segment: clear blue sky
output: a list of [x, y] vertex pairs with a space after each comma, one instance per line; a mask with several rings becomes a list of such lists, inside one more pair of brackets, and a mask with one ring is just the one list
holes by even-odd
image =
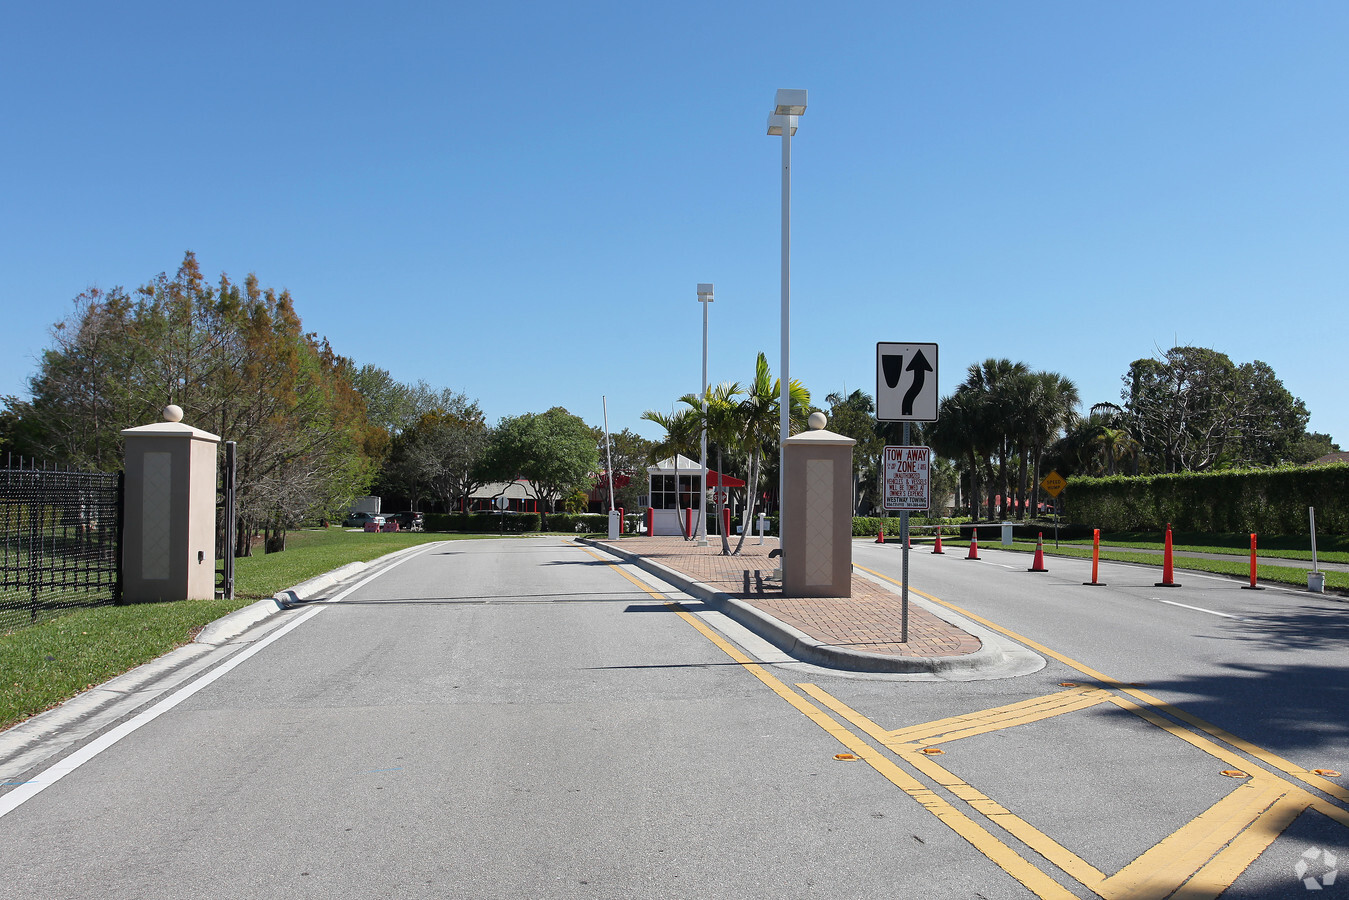
[[596, 425], [607, 393], [611, 427], [658, 433], [638, 417], [700, 387], [701, 319], [695, 284], [713, 281], [711, 380], [749, 379], [759, 349], [778, 371], [780, 142], [764, 132], [776, 88], [807, 88], [810, 103], [793, 144], [793, 374], [817, 395], [875, 386], [874, 342], [939, 342], [941, 393], [952, 391], [969, 363], [1001, 355], [1074, 378], [1086, 404], [1117, 400], [1129, 362], [1182, 343], [1267, 362], [1312, 412], [1310, 426], [1349, 446], [1345, 300], [1349, 239], [1349, 3], [1334, 2], [1087, 2], [639, 3], [132, 3], [12, 3], [0, 42], [0, 296], [4, 339], [0, 393], [24, 394], [49, 330], [87, 286], [135, 288], [194, 251], [208, 276], [257, 274], [264, 285], [291, 290], [305, 325], [352, 359], [476, 397], [490, 419], [562, 405]]

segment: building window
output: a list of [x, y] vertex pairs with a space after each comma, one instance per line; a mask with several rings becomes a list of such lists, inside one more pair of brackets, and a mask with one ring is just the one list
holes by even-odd
[[[650, 506], [656, 509], [697, 508], [701, 489], [701, 475], [671, 475], [651, 475], [651, 485]], [[678, 491], [676, 491], [676, 476], [678, 480]]]

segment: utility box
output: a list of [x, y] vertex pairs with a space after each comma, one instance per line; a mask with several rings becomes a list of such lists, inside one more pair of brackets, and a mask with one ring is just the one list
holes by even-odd
[[852, 584], [852, 512], [853, 490], [852, 453], [855, 440], [823, 429], [827, 421], [823, 413], [813, 413], [810, 420], [810, 430], [784, 441], [784, 480], [782, 548], [783, 597], [850, 597]]
[[217, 453], [220, 437], [181, 423], [182, 410], [172, 404], [164, 410], [165, 422], [122, 430], [125, 441], [125, 511], [123, 539], [123, 597], [128, 603], [214, 598], [216, 562]]
[[1001, 545], [1009, 547], [1014, 545], [1013, 528], [1013, 523], [1009, 522], [1001, 522]]

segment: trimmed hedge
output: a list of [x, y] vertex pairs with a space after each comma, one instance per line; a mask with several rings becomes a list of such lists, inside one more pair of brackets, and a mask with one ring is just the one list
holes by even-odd
[[1318, 533], [1349, 534], [1349, 463], [1323, 466], [1174, 474], [1140, 477], [1070, 478], [1063, 495], [1066, 518], [1071, 522], [1112, 531], [1161, 531], [1169, 522], [1174, 530], [1184, 532], [1297, 534], [1308, 530], [1308, 507], [1315, 507]]

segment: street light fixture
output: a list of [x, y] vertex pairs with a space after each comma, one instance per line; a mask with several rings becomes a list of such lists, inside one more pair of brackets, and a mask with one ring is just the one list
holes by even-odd
[[698, 301], [702, 304], [703, 320], [702, 391], [702, 418], [700, 459], [701, 473], [701, 493], [700, 522], [697, 546], [708, 546], [706, 514], [707, 508], [707, 482], [708, 478], [707, 455], [707, 424], [706, 420], [708, 407], [707, 395], [708, 387], [708, 314], [709, 306], [714, 300], [713, 283], [698, 283], [697, 288]]
[[790, 141], [797, 129], [799, 116], [804, 113], [807, 103], [807, 90], [779, 89], [776, 93], [774, 111], [769, 117], [767, 131], [769, 136], [782, 136], [781, 295], [781, 359], [779, 491], [779, 546], [785, 546], [785, 518], [782, 500], [785, 496], [785, 442], [790, 436], [790, 368], [789, 363], [790, 341], [790, 184], [791, 155]]

